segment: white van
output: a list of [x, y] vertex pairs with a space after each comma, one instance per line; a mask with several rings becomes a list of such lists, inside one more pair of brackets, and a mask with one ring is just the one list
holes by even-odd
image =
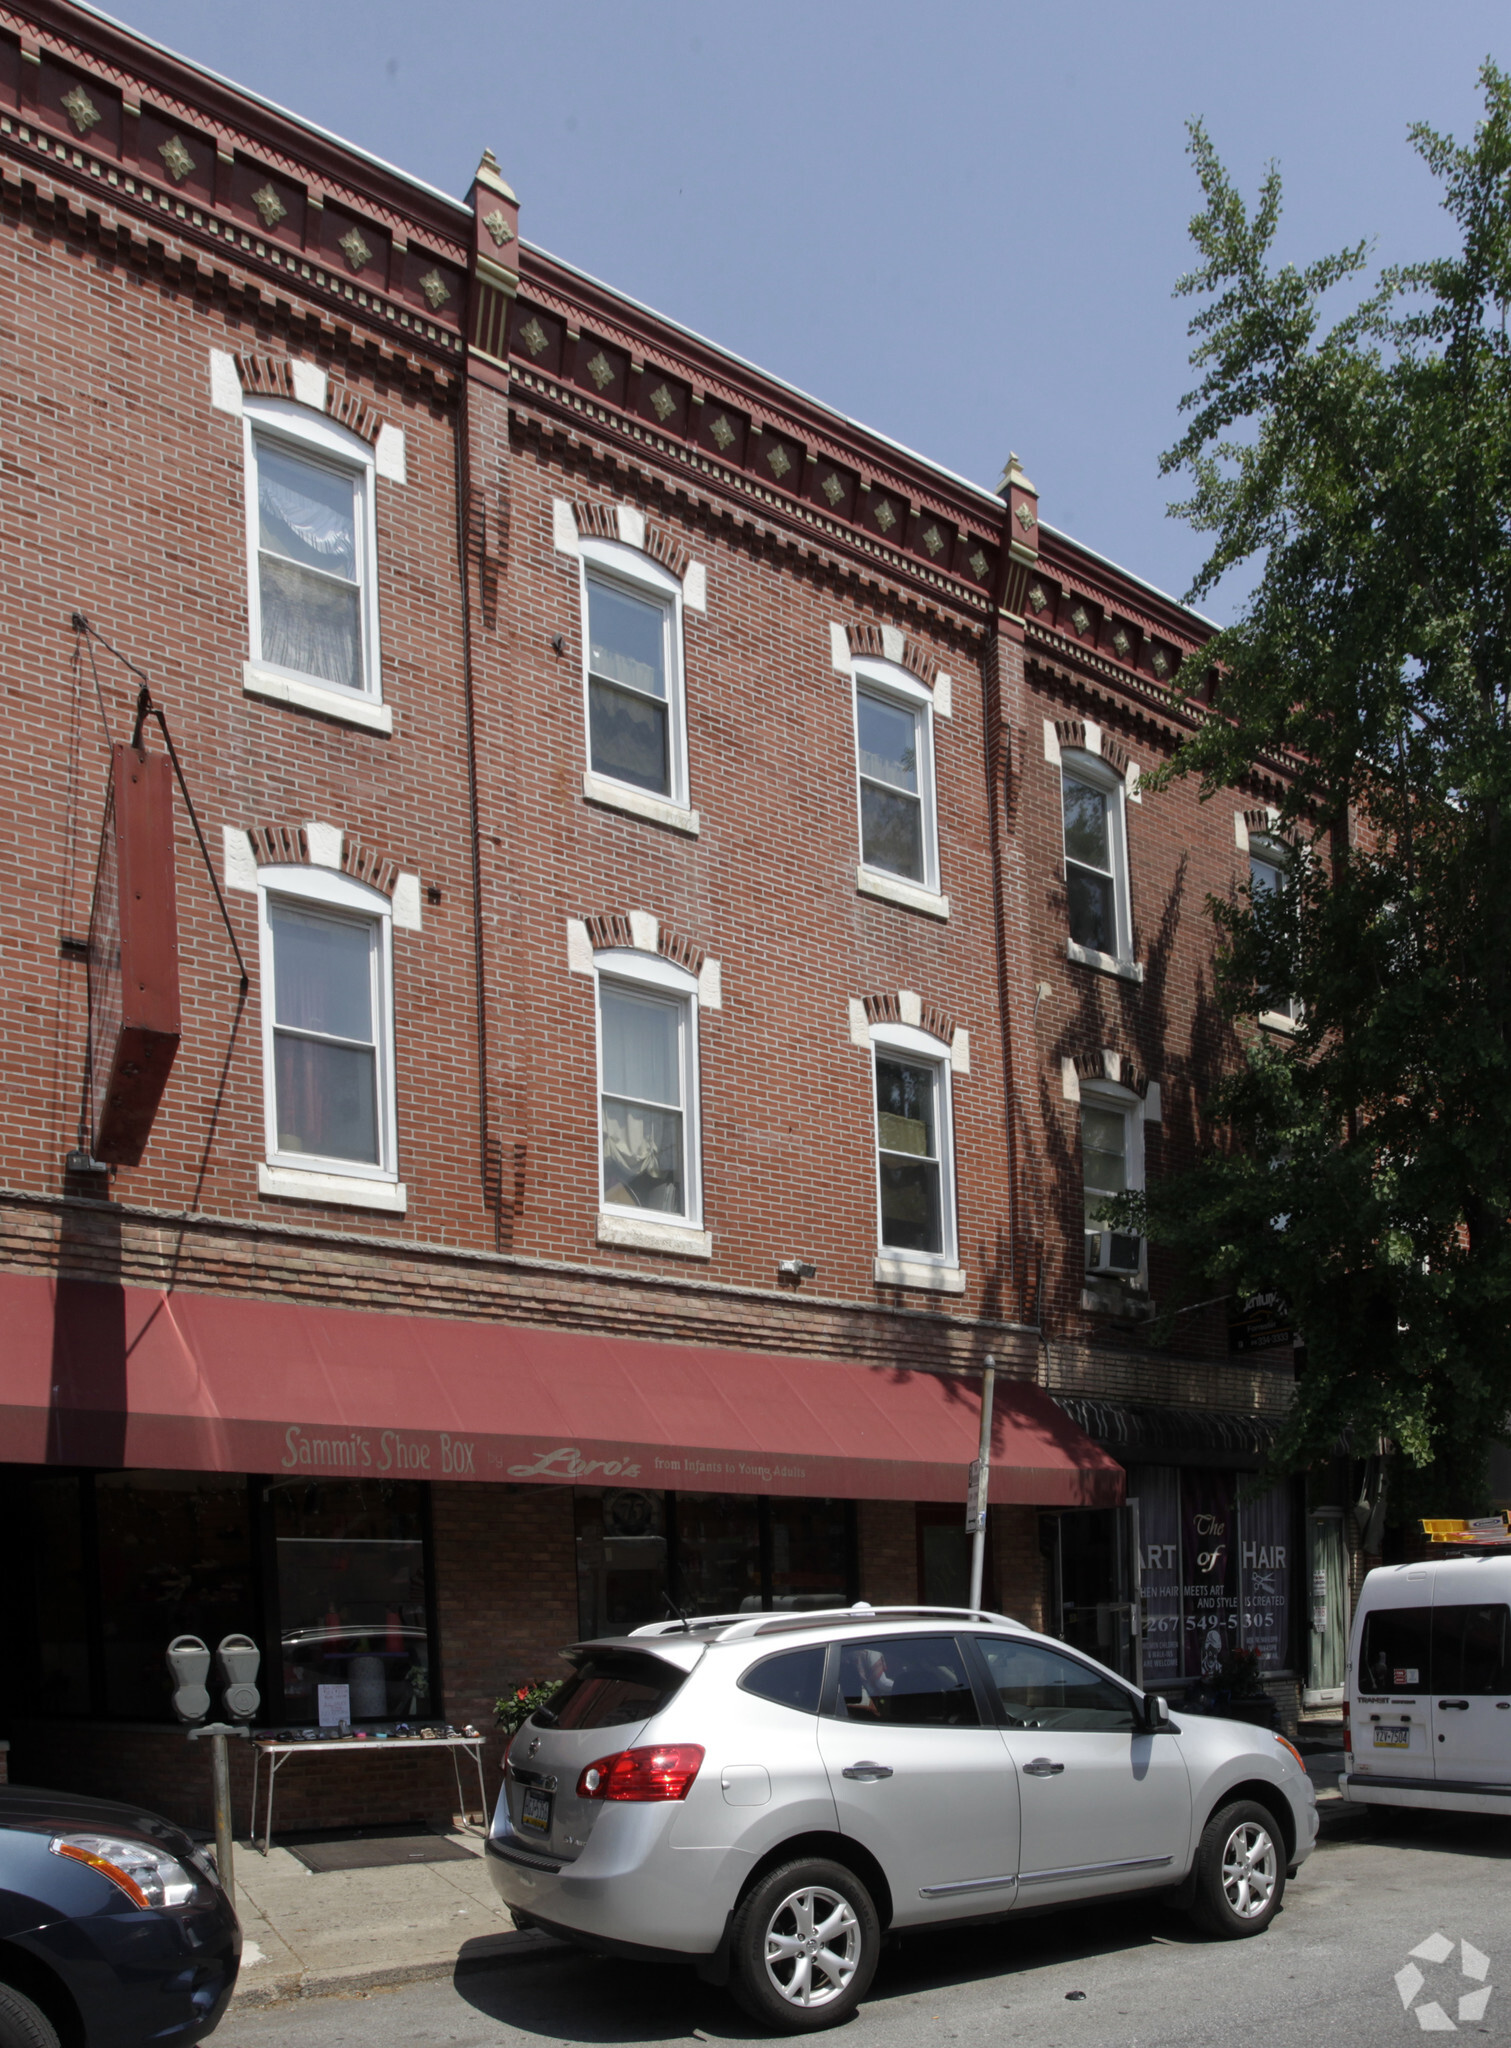
[[1511, 1815], [1511, 1546], [1378, 1569], [1368, 1573], [1359, 1596], [1351, 1638], [1344, 1709], [1347, 1768], [1339, 1786], [1344, 1798], [1357, 1803]]

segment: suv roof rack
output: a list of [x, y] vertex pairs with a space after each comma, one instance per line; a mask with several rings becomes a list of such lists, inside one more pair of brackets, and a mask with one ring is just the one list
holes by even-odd
[[1024, 1627], [1009, 1616], [991, 1610], [956, 1607], [910, 1605], [874, 1607], [864, 1601], [849, 1607], [778, 1612], [760, 1610], [647, 1624], [630, 1632], [630, 1637], [671, 1637], [718, 1632], [722, 1640], [742, 1640], [753, 1636], [798, 1631], [814, 1627], [830, 1628], [837, 1624], [868, 1626], [880, 1620], [940, 1620]]

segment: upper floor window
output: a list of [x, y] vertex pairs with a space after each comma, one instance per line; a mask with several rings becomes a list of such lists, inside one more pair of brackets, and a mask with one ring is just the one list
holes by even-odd
[[360, 438], [301, 405], [286, 401], [248, 398], [245, 407], [248, 490], [249, 599], [252, 661], [261, 668], [293, 681], [371, 697], [379, 694], [372, 451]]
[[601, 1202], [606, 1211], [642, 1210], [654, 1219], [698, 1225], [701, 1209], [698, 1146], [696, 1032], [697, 984], [692, 976], [656, 956], [625, 951], [597, 955], [601, 1188]]
[[686, 753], [681, 674], [681, 585], [638, 551], [615, 543], [589, 540], [581, 543], [586, 623], [585, 689], [590, 774], [677, 804], [687, 803]]
[[1083, 1085], [1081, 1097], [1081, 1143], [1086, 1271], [1137, 1278], [1143, 1271], [1143, 1241], [1138, 1236], [1111, 1228], [1104, 1218], [1108, 1202], [1126, 1192], [1140, 1190], [1144, 1184], [1142, 1120], [1136, 1098], [1114, 1090], [1093, 1090]]
[[861, 864], [935, 891], [939, 885], [932, 740], [932, 704], [928, 691], [905, 671], [885, 662], [858, 659], [854, 665]]
[[880, 1247], [902, 1258], [953, 1266], [956, 1259], [949, 1052], [920, 1030], [905, 1026], [876, 1026], [872, 1032], [875, 1087]]
[[1117, 962], [1131, 959], [1132, 945], [1127, 876], [1125, 789], [1122, 779], [1093, 755], [1074, 752], [1062, 758], [1063, 835], [1070, 939], [1073, 945]]
[[[1265, 835], [1249, 834], [1251, 900], [1256, 917], [1275, 939], [1288, 937], [1295, 912], [1293, 852], [1283, 841]], [[1294, 995], [1283, 990], [1267, 989], [1261, 992], [1261, 1009], [1264, 1020], [1293, 1026], [1300, 1018], [1300, 1004]]]
[[392, 1021], [391, 909], [380, 893], [335, 872], [293, 866], [260, 871], [264, 1052], [268, 1160], [275, 1165], [350, 1176], [394, 1178], [396, 1171]]

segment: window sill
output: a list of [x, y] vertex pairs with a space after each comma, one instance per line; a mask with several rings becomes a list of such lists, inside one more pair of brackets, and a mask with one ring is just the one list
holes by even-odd
[[880, 870], [874, 870], [862, 865], [856, 870], [856, 885], [859, 892], [907, 907], [942, 920], [949, 920], [950, 904], [948, 896]]
[[662, 825], [690, 836], [698, 836], [700, 828], [699, 814], [696, 810], [613, 781], [585, 770], [582, 785], [583, 795], [588, 801]]
[[245, 694], [313, 711], [337, 721], [384, 734], [392, 734], [393, 716], [390, 708], [374, 700], [355, 693], [297, 678], [248, 660], [243, 667], [243, 686]]
[[706, 1260], [712, 1257], [711, 1233], [683, 1224], [653, 1220], [645, 1211], [620, 1215], [604, 1210], [598, 1216], [597, 1239], [598, 1244], [653, 1251]]
[[1260, 1028], [1288, 1036], [1296, 1036], [1302, 1028], [1299, 1021], [1283, 1013], [1273, 1012], [1265, 1012], [1259, 1014], [1256, 1020]]
[[401, 1215], [407, 1212], [407, 1189], [403, 1183], [363, 1177], [260, 1164], [258, 1170], [258, 1194], [277, 1198], [380, 1210]]
[[920, 1289], [949, 1294], [964, 1294], [966, 1286], [966, 1274], [963, 1268], [893, 1256], [877, 1255], [874, 1261], [873, 1278], [875, 1284]]
[[1067, 959], [1136, 984], [1143, 984], [1145, 972], [1143, 965], [1133, 961], [1119, 959], [1094, 949], [1082, 946], [1072, 940], [1066, 940]]

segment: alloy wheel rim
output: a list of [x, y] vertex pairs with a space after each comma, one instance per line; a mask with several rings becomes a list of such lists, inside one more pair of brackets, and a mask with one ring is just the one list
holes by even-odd
[[1261, 1824], [1246, 1822], [1238, 1825], [1231, 1833], [1224, 1848], [1222, 1862], [1222, 1883], [1228, 1904], [1239, 1917], [1245, 1919], [1257, 1918], [1270, 1904], [1278, 1877], [1278, 1857], [1271, 1835]]
[[763, 1945], [766, 1973], [773, 1988], [785, 2002], [806, 2009], [824, 2006], [839, 1998], [851, 1982], [860, 1959], [861, 1933], [858, 1918], [850, 1902], [837, 1892], [824, 1886], [804, 1886], [785, 1896], [768, 1918]]

